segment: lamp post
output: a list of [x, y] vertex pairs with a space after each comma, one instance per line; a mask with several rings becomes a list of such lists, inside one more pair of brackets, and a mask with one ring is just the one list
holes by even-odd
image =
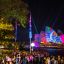
[[33, 51], [33, 47], [36, 45], [33, 43], [31, 43], [31, 47], [32, 49], [31, 50]]
[[32, 30], [31, 19], [31, 14], [30, 12], [29, 24], [29, 35], [30, 47], [30, 54], [31, 52], [31, 44], [32, 34]]

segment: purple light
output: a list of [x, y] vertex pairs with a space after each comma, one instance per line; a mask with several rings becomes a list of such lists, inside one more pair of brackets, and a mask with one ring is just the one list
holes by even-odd
[[34, 40], [35, 47], [39, 47], [39, 43], [35, 41]]
[[62, 42], [63, 45], [64, 43], [64, 34], [62, 34], [61, 36], [60, 34], [60, 38]]
[[31, 23], [31, 13], [30, 16], [29, 23]]

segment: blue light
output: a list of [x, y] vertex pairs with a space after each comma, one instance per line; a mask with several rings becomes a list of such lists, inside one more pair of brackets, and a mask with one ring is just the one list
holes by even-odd
[[29, 31], [29, 38], [32, 38], [32, 31]]

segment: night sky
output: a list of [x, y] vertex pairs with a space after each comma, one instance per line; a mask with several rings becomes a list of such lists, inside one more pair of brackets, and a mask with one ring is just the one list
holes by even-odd
[[38, 33], [43, 30], [44, 30], [46, 26], [50, 26], [51, 27], [57, 32], [58, 30], [62, 30], [60, 31], [64, 33], [64, 2], [60, 1], [55, 1], [57, 0], [53, 1], [55, 0], [25, 0], [26, 4], [27, 2], [29, 6], [29, 10], [31, 11], [32, 15], [32, 25], [33, 25], [32, 29], [34, 33]]
[[[28, 9], [31, 11], [31, 16], [32, 16], [32, 33], [33, 33], [33, 36], [35, 33], [40, 33], [41, 31], [44, 31], [46, 26], [52, 27], [58, 33], [58, 30], [60, 30], [61, 32], [64, 33], [64, 2], [61, 1], [57, 1], [55, 0], [54, 2], [53, 0], [22, 0], [25, 1], [28, 5], [30, 7]], [[18, 39], [19, 41], [29, 41], [29, 25], [28, 24], [26, 28], [21, 28], [21, 30], [18, 29], [18, 34], [17, 35], [18, 36]], [[33, 37], [34, 37], [34, 36]]]

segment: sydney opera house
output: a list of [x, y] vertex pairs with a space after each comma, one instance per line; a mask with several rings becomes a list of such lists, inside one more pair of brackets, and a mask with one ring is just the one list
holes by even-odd
[[56, 32], [53, 28], [46, 26], [45, 31], [41, 31], [40, 34], [35, 34], [34, 37], [34, 42], [36, 47], [40, 46], [40, 44], [45, 45], [50, 45], [48, 44], [54, 45], [52, 44], [57, 45], [64, 45], [64, 34], [62, 33], [60, 33], [60, 34]]

